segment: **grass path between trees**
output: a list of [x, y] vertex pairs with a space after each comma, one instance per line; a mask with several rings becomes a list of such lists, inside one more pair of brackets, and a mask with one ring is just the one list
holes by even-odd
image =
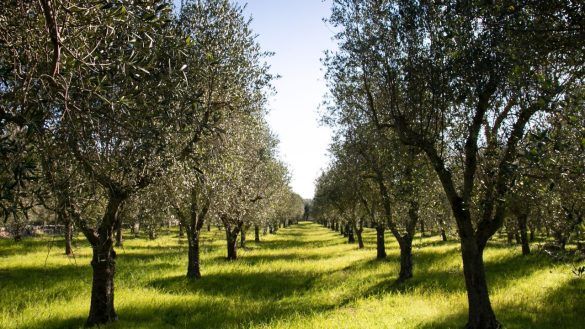
[[[459, 328], [464, 325], [466, 316], [466, 301], [459, 247], [456, 241], [444, 243], [437, 237], [417, 238], [413, 244], [414, 278], [401, 286], [394, 283], [398, 273], [398, 247], [391, 235], [387, 236], [388, 260], [375, 261], [375, 230], [365, 229], [366, 249], [358, 250], [356, 245], [347, 244], [342, 236], [313, 223], [303, 222], [272, 235], [262, 236], [262, 243], [248, 242], [247, 250], [239, 250], [239, 260], [231, 263], [225, 260], [224, 232], [215, 228], [205, 233], [202, 248], [202, 280], [190, 283], [185, 279], [187, 242], [169, 233], [155, 240], [140, 238], [126, 238], [124, 248], [118, 248], [115, 303], [120, 320], [107, 328], [424, 328]], [[27, 239], [19, 244], [0, 239], [0, 328], [80, 328], [85, 321], [89, 306], [91, 271], [89, 264], [91, 250], [79, 235], [75, 259], [63, 255], [63, 241], [57, 238]], [[492, 300], [498, 319], [509, 329], [545, 328], [558, 329], [583, 328], [585, 321], [585, 278], [576, 278], [568, 264], [553, 263], [542, 255], [521, 256], [520, 249], [492, 243], [486, 251], [485, 258]]]

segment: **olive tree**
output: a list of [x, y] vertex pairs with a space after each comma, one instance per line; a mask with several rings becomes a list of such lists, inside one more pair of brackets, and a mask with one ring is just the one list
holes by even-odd
[[[68, 212], [93, 247], [93, 270], [92, 295], [87, 325], [107, 323], [118, 318], [114, 308], [114, 278], [116, 253], [113, 248], [113, 233], [120, 222], [120, 206], [159, 177], [178, 159], [189, 153], [213, 128], [217, 120], [235, 108], [228, 102], [202, 102], [203, 95], [214, 91], [200, 87], [216, 78], [220, 71], [211, 68], [224, 67], [215, 63], [222, 58], [201, 51], [201, 45], [193, 42], [193, 37], [171, 13], [171, 4], [158, 1], [74, 4], [64, 1], [42, 1], [38, 4], [11, 5], [11, 14], [18, 16], [11, 23], [27, 32], [26, 25], [39, 33], [13, 38], [9, 31], [12, 25], [1, 31], [6, 35], [12, 48], [2, 54], [3, 71], [6, 65], [11, 71], [6, 80], [6, 115], [11, 123], [19, 121], [25, 107], [41, 114], [40, 123], [35, 125], [35, 134], [42, 129], [42, 138], [54, 141], [74, 159], [74, 165], [101, 199], [95, 206], [102, 214], [101, 218], [84, 216], [79, 195], [72, 194], [68, 202]], [[229, 65], [229, 70], [251, 70], [250, 62], [262, 55], [258, 52], [244, 52]], [[237, 99], [255, 99], [253, 87], [222, 91]], [[18, 59], [32, 64], [24, 66], [31, 72], [19, 72], [19, 66], [11, 66], [13, 54], [21, 51], [27, 55]], [[36, 58], [45, 58], [47, 52], [45, 26], [49, 32], [52, 49], [49, 63], [36, 66]], [[210, 24], [205, 23], [210, 39], [224, 34], [217, 22]], [[239, 28], [231, 40], [249, 36], [251, 32]], [[233, 75], [245, 79], [249, 78], [238, 71]], [[36, 100], [43, 100], [26, 104], [25, 99]], [[217, 49], [215, 54], [223, 54], [225, 49]], [[256, 78], [255, 82], [262, 83], [264, 77]], [[242, 43], [250, 44], [250, 37]], [[234, 53], [225, 52], [232, 59]]]
[[[458, 1], [422, 2], [373, 0], [362, 2], [339, 0], [334, 2], [331, 21], [340, 31], [337, 36], [339, 48], [337, 65], [353, 71], [363, 81], [369, 102], [361, 109], [380, 130], [392, 129], [404, 143], [420, 149], [427, 157], [440, 180], [456, 221], [460, 240], [469, 309], [468, 328], [501, 328], [491, 307], [483, 261], [483, 251], [488, 241], [503, 223], [506, 207], [505, 197], [515, 176], [514, 163], [526, 128], [537, 117], [554, 109], [581, 81], [583, 53], [574, 44], [580, 29], [574, 27], [578, 4], [568, 1], [556, 1], [552, 4], [537, 2], [506, 6], [489, 2], [462, 2]], [[486, 181], [478, 181], [479, 172], [485, 172]]]

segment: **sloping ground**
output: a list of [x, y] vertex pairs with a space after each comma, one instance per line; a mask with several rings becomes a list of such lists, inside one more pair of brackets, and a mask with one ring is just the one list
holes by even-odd
[[[391, 236], [387, 236], [388, 260], [375, 261], [375, 231], [366, 230], [366, 249], [358, 250], [356, 245], [348, 245], [343, 237], [316, 224], [305, 222], [264, 237], [261, 243], [248, 242], [248, 249], [239, 251], [240, 260], [231, 263], [224, 260], [225, 249], [222, 232], [215, 228], [204, 234], [202, 280], [189, 283], [184, 277], [186, 265], [186, 242], [169, 234], [153, 241], [142, 239], [128, 239], [119, 251], [115, 298], [120, 321], [110, 328], [426, 328], [461, 328], [466, 321], [466, 301], [460, 257], [457, 242], [442, 243], [437, 237], [418, 239], [414, 242], [415, 278], [402, 286], [394, 284], [398, 271], [398, 249]], [[77, 328], [82, 326], [88, 312], [91, 274], [89, 263], [90, 250], [79, 236], [75, 259], [62, 255], [62, 241], [54, 239], [27, 240], [18, 245], [6, 240], [0, 240], [0, 328]], [[493, 303], [497, 315], [507, 328], [582, 328], [585, 321], [585, 280], [572, 274], [570, 265], [553, 263], [539, 255], [523, 257], [517, 248], [493, 246], [486, 251], [485, 257]]]

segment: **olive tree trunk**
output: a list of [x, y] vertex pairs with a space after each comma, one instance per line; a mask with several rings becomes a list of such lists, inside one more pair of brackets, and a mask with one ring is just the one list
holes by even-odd
[[398, 280], [398, 282], [402, 282], [413, 277], [412, 247], [412, 238], [410, 235], [406, 235], [398, 240], [400, 248], [400, 270]]
[[525, 255], [529, 255], [530, 253], [530, 248], [528, 236], [527, 221], [528, 214], [522, 214], [518, 216], [518, 228], [520, 233], [520, 237], [522, 248], [522, 254]]
[[72, 242], [73, 236], [73, 221], [68, 217], [66, 218], [65, 219], [65, 230], [64, 234], [65, 240], [65, 254], [68, 256], [72, 256], [73, 254]]
[[358, 245], [358, 249], [363, 249], [364, 247], [363, 239], [362, 235], [363, 231], [363, 227], [361, 223], [359, 226], [359, 227], [354, 226], [354, 229], [356, 233], [357, 237]]
[[240, 231], [242, 227], [243, 222], [240, 222], [232, 228], [232, 224], [228, 222], [225, 225], [226, 232], [227, 250], [227, 259], [231, 261], [237, 259], [237, 238]]
[[245, 248], [246, 246], [246, 230], [244, 229], [242, 229], [240, 233], [240, 248]]
[[348, 224], [346, 228], [347, 231], [348, 243], [354, 243], [356, 242], [353, 228]]
[[188, 257], [187, 278], [193, 279], [197, 279], [201, 278], [200, 259], [200, 248], [199, 244], [200, 240], [200, 229], [196, 229], [192, 231], [187, 229], [188, 245]]
[[91, 244], [93, 253], [91, 262], [93, 273], [91, 297], [89, 317], [86, 322], [87, 327], [109, 323], [117, 320], [117, 315], [114, 308], [114, 281], [116, 258], [116, 254], [113, 248], [113, 235], [116, 224], [118, 220], [118, 210], [125, 197], [112, 193], [109, 198], [105, 213], [100, 226], [96, 232], [92, 230], [83, 230]]
[[121, 247], [123, 244], [123, 240], [122, 225], [121, 220], [117, 220], [115, 230], [116, 228], [116, 241], [115, 246], [117, 247]]
[[377, 255], [377, 259], [382, 259], [386, 258], [387, 255], [385, 249], [385, 226], [382, 224], [378, 224], [376, 227], [376, 243]]
[[105, 246], [94, 246], [93, 251], [93, 255], [91, 264], [93, 270], [92, 289], [91, 296], [90, 313], [86, 323], [89, 326], [109, 323], [117, 320], [118, 318], [114, 308], [114, 287], [115, 259], [116, 255], [111, 245], [112, 241], [106, 242]]
[[255, 242], [260, 242], [260, 229], [258, 225], [255, 225], [254, 228]]
[[447, 242], [447, 237], [446, 232], [444, 228], [441, 228], [441, 237], [443, 242]]
[[474, 239], [461, 238], [461, 243], [464, 274], [469, 306], [467, 329], [489, 329], [502, 328], [497, 320], [494, 312], [491, 306], [487, 284], [483, 259], [483, 249], [479, 247]]

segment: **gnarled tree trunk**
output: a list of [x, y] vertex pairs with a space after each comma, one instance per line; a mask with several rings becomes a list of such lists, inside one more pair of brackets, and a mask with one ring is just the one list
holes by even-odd
[[382, 198], [385, 216], [386, 221], [392, 233], [398, 242], [400, 247], [400, 271], [398, 279], [398, 282], [402, 282], [412, 277], [413, 276], [412, 249], [412, 238], [415, 232], [418, 219], [419, 204], [414, 198], [410, 200], [408, 213], [409, 219], [406, 228], [406, 233], [402, 234], [399, 232], [392, 218], [392, 209], [388, 190], [380, 173], [378, 173], [378, 185]]
[[501, 327], [495, 316], [491, 304], [488, 291], [483, 260], [483, 250], [477, 244], [474, 238], [462, 238], [461, 243], [463, 264], [466, 288], [467, 290], [469, 310], [468, 317], [468, 322], [465, 329], [496, 329]]
[[240, 231], [243, 223], [240, 222], [232, 228], [233, 225], [228, 222], [225, 225], [226, 232], [227, 248], [227, 260], [237, 260], [237, 238]]
[[200, 251], [199, 244], [200, 230], [195, 229], [194, 231], [189, 230], [187, 231], [188, 243], [188, 259], [187, 278], [193, 279], [197, 279], [201, 278], [200, 263]]
[[230, 260], [236, 260], [237, 258], [237, 234], [236, 236], [232, 236], [232, 234], [228, 233], [227, 236], [227, 259]]
[[110, 238], [105, 241], [100, 241], [101, 247], [99, 244], [93, 247], [93, 256], [91, 264], [93, 269], [92, 290], [91, 296], [90, 313], [86, 323], [89, 326], [104, 324], [118, 320], [114, 307], [114, 289], [115, 259], [116, 255], [112, 247], [112, 242]]
[[419, 205], [417, 201], [412, 198], [409, 203], [409, 211], [408, 209], [409, 220], [406, 227], [407, 231], [403, 236], [396, 233], [396, 229], [393, 230], [400, 247], [400, 271], [398, 279], [398, 282], [402, 282], [410, 278], [412, 278], [413, 274], [412, 247], [412, 242], [416, 229], [416, 225], [419, 219]]
[[408, 234], [398, 240], [400, 248], [400, 270], [398, 280], [398, 282], [402, 282], [410, 278], [412, 278], [413, 274], [412, 249], [412, 237]]
[[113, 248], [113, 235], [115, 226], [118, 219], [118, 213], [120, 206], [124, 199], [124, 196], [111, 192], [102, 222], [96, 233], [92, 230], [85, 229], [84, 233], [88, 238], [92, 246], [93, 254], [91, 263], [93, 270], [93, 274], [91, 300], [89, 316], [86, 322], [87, 326], [99, 325], [109, 323], [117, 320], [117, 315], [114, 308], [114, 286], [115, 264], [116, 254]]

